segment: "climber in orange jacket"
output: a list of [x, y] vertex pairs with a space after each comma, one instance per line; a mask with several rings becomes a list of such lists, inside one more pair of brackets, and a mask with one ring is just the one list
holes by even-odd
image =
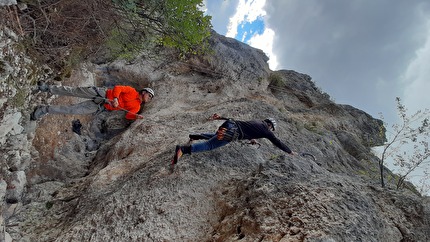
[[106, 96], [107, 100], [113, 100], [104, 104], [104, 107], [108, 110], [112, 111], [117, 110], [124, 110], [124, 109], [128, 111], [125, 117], [128, 119], [141, 119], [144, 117], [136, 113], [140, 112], [139, 111], [142, 103], [147, 103], [152, 99], [154, 95], [154, 91], [149, 88], [145, 88], [138, 92], [133, 88], [129, 86], [116, 86], [112, 89], [108, 89], [106, 92]]
[[52, 94], [70, 96], [88, 99], [86, 101], [72, 105], [66, 106], [37, 106], [30, 116], [30, 120], [37, 120], [47, 114], [87, 114], [96, 113], [104, 110], [105, 109], [110, 111], [121, 110], [126, 111], [125, 118], [130, 120], [143, 119], [142, 115], [138, 114], [142, 104], [150, 102], [156, 93], [150, 88], [144, 88], [139, 91], [129, 86], [122, 86], [118, 85], [111, 89], [96, 87], [78, 87], [58, 86], [48, 85], [43, 82], [39, 82], [37, 87], [39, 91], [45, 92], [49, 92]]

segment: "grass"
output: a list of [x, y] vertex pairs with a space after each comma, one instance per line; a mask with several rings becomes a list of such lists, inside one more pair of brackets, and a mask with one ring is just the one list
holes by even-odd
[[277, 87], [283, 87], [285, 84], [285, 82], [283, 78], [280, 74], [276, 73], [271, 73], [269, 76], [269, 84], [274, 86]]

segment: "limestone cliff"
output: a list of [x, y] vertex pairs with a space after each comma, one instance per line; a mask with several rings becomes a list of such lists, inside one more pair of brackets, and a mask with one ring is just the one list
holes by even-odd
[[[430, 241], [430, 214], [429, 199], [405, 190], [381, 189], [378, 180], [377, 160], [369, 149], [384, 142], [380, 132], [382, 122], [353, 107], [336, 104], [314, 84], [310, 76], [290, 70], [271, 71], [263, 52], [232, 39], [214, 33], [211, 39], [212, 55], [181, 61], [170, 57], [168, 51], [157, 58], [140, 58], [131, 64], [119, 61], [107, 64], [82, 63], [69, 78], [60, 83], [51, 81], [49, 69], [33, 64], [31, 59], [16, 47], [19, 39], [12, 31], [2, 28], [0, 34], [2, 47], [0, 131], [1, 151], [0, 195], [1, 201], [0, 240], [31, 241], [322, 241]], [[124, 122], [122, 113], [102, 113], [96, 116], [62, 115], [49, 115], [37, 122], [29, 122], [29, 114], [36, 105], [43, 103], [69, 104], [80, 101], [72, 98], [60, 98], [30, 91], [38, 79], [47, 79], [50, 84], [73, 85], [112, 85], [119, 83], [139, 87], [150, 86], [157, 92], [154, 100], [144, 107], [144, 119], [130, 124]], [[175, 145], [188, 142], [188, 133], [213, 132], [222, 122], [206, 120], [213, 112], [240, 120], [275, 118], [280, 125], [275, 134], [294, 151], [313, 153], [317, 160], [285, 154], [266, 140], [260, 140], [261, 148], [243, 142], [237, 142], [213, 151], [183, 156], [172, 175], [168, 169]], [[79, 119], [82, 125], [80, 135], [72, 131], [72, 122]]]

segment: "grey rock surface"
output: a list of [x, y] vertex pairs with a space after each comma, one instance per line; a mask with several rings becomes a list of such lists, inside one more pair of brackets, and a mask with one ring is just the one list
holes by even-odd
[[0, 0], [0, 8], [1, 6], [5, 6], [16, 5], [17, 3], [17, 1], [15, 0]]
[[6, 192], [5, 199], [7, 203], [16, 203], [21, 202], [21, 200], [26, 184], [27, 184], [26, 175], [24, 171], [17, 171], [11, 173], [8, 179], [9, 181], [8, 188]]
[[[14, 71], [28, 72], [37, 69], [31, 78], [17, 79], [25, 92], [7, 82], [1, 82], [1, 124], [5, 124], [9, 116], [18, 117], [8, 126], [18, 127], [2, 133], [1, 160], [0, 195], [5, 194], [1, 206], [1, 240], [9, 235], [15, 241], [291, 241], [428, 241], [430, 237], [429, 220], [430, 214], [429, 199], [406, 190], [394, 190], [390, 182], [385, 190], [379, 187], [377, 160], [369, 148], [383, 143], [385, 138], [380, 135], [381, 121], [352, 106], [335, 104], [327, 94], [318, 89], [310, 76], [290, 70], [270, 71], [264, 53], [234, 40], [213, 33], [211, 43], [214, 55], [182, 61], [170, 58], [140, 59], [131, 64], [119, 61], [108, 64], [82, 63], [62, 85], [112, 85], [119, 83], [138, 87], [151, 86], [157, 93], [153, 101], [144, 107], [144, 119], [131, 123], [124, 122], [122, 112], [94, 115], [49, 115], [37, 122], [29, 122], [29, 114], [36, 105], [46, 103], [69, 104], [80, 100], [50, 96], [44, 93], [31, 93], [32, 86], [39, 79], [46, 79], [44, 67], [30, 68], [31, 62], [14, 48], [15, 38], [0, 41], [7, 44], [4, 52], [10, 56], [8, 65], [12, 67], [6, 78], [20, 76]], [[273, 116], [279, 123], [275, 134], [293, 150], [313, 153], [317, 161], [302, 156], [291, 156], [276, 148], [268, 140], [260, 140], [260, 149], [244, 142], [236, 142], [213, 151], [183, 156], [173, 173], [168, 172], [175, 145], [188, 143], [188, 133], [214, 132], [222, 122], [206, 120], [213, 112], [240, 120], [262, 119]], [[72, 122], [78, 118], [82, 123], [81, 136], [72, 131]], [[18, 187], [16, 203], [11, 203], [9, 189]], [[18, 93], [23, 101], [19, 108], [14, 100]], [[126, 78], [131, 73], [139, 78]]]
[[4, 199], [6, 194], [7, 184], [4, 180], [0, 180], [0, 201], [4, 201]]

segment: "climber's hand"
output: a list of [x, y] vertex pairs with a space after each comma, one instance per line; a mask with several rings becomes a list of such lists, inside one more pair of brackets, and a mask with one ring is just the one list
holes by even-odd
[[216, 114], [214, 114], [209, 118], [212, 120], [216, 120], [221, 118], [221, 116], [219, 116], [219, 115], [215, 113]]
[[115, 108], [117, 108], [119, 105], [118, 98], [115, 98], [111, 101], [111, 105]]

